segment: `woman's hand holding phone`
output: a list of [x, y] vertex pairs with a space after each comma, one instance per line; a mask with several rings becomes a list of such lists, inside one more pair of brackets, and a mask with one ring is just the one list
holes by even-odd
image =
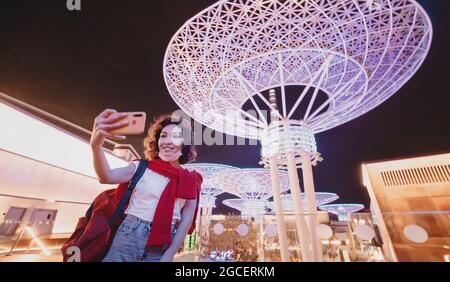
[[90, 142], [91, 147], [101, 147], [105, 140], [105, 138], [117, 140], [123, 140], [127, 138], [123, 135], [117, 134], [112, 133], [111, 131], [119, 129], [128, 126], [129, 122], [128, 120], [123, 120], [129, 115], [126, 113], [119, 113], [113, 109], [106, 109], [95, 118], [94, 126]]

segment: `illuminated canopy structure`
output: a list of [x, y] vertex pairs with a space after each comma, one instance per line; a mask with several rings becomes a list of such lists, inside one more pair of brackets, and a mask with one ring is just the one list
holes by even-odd
[[[389, 98], [413, 76], [423, 62], [429, 50], [432, 38], [432, 28], [429, 16], [415, 0], [331, 0], [327, 1], [299, 0], [222, 0], [204, 10], [186, 22], [173, 37], [166, 51], [164, 62], [164, 77], [170, 94], [182, 110], [208, 127], [231, 135], [259, 139], [262, 145], [262, 163], [272, 171], [272, 183], [282, 261], [289, 261], [288, 247], [278, 180], [275, 171], [279, 168], [288, 170], [295, 205], [296, 225], [301, 238], [306, 238], [307, 228], [300, 215], [304, 213], [296, 167], [302, 169], [308, 210], [311, 214], [317, 212], [312, 167], [322, 160], [316, 147], [314, 134], [330, 129], [349, 121], [369, 111]], [[311, 242], [300, 242], [303, 249], [313, 249], [311, 254], [302, 254], [303, 260], [321, 261], [320, 241]], [[315, 219], [309, 217], [309, 233], [312, 241], [315, 226]], [[291, 86], [302, 87], [295, 93], [288, 91]]]
[[[224, 204], [244, 212], [242, 214], [261, 215], [264, 213], [268, 199], [273, 196], [272, 192], [271, 175], [269, 170], [257, 168], [245, 168], [247, 169], [232, 170], [218, 174], [213, 178], [213, 182], [217, 185], [221, 185], [225, 191], [241, 198], [241, 200], [237, 199], [232, 199], [224, 201]], [[281, 190], [284, 192], [290, 189], [287, 173], [282, 171], [277, 171], [281, 181]]]
[[[273, 174], [274, 172], [266, 169], [256, 168], [246, 168], [243, 169], [228, 171], [218, 174], [213, 178], [213, 182], [221, 185], [225, 191], [238, 197], [241, 199], [228, 199], [223, 201], [223, 204], [238, 210], [241, 211], [241, 215], [254, 218], [259, 223], [260, 229], [260, 235], [263, 236], [263, 224], [262, 215], [266, 213], [266, 207], [269, 198], [273, 197], [272, 182]], [[282, 192], [286, 192], [290, 189], [288, 176], [286, 172], [282, 171], [274, 171], [280, 182], [280, 189]], [[263, 244], [264, 240], [262, 236], [258, 241], [258, 253], [262, 258], [264, 255], [264, 245]]]
[[267, 202], [262, 200], [237, 199], [227, 199], [222, 202], [225, 206], [227, 206], [237, 210], [241, 212], [241, 215], [249, 217], [257, 218], [259, 216], [263, 215], [266, 211], [266, 206]]
[[[241, 211], [241, 215], [255, 218], [259, 223], [261, 236], [263, 235], [263, 220], [260, 220], [262, 215], [265, 213], [268, 199], [273, 196], [272, 183], [273, 173], [275, 173], [280, 182], [280, 189], [283, 193], [290, 189], [288, 176], [286, 172], [282, 171], [270, 171], [266, 169], [256, 168], [246, 168], [227, 171], [217, 174], [212, 180], [215, 185], [220, 185], [224, 191], [239, 197], [241, 199], [230, 199], [223, 201], [223, 204]], [[263, 240], [262, 236], [258, 241], [258, 251], [263, 258]]]
[[[249, 201], [260, 202], [264, 205], [272, 195], [271, 175], [269, 170], [260, 168], [246, 168], [242, 169], [237, 169], [223, 172], [216, 175], [212, 180], [215, 185], [220, 185], [223, 190], [240, 198]], [[281, 192], [285, 192], [289, 190], [289, 181], [287, 173], [283, 171], [278, 171], [278, 175], [280, 179]]]
[[[173, 37], [167, 49], [164, 65], [164, 75], [171, 96], [186, 113], [209, 127], [229, 134], [252, 138], [260, 138], [264, 128], [270, 124], [264, 119], [253, 120], [241, 111], [241, 106], [248, 100], [266, 90], [289, 85], [309, 85], [325, 92], [329, 98], [322, 105], [328, 109], [323, 113], [309, 111], [304, 118], [316, 133], [335, 127], [367, 112], [394, 94], [417, 70], [422, 63], [430, 47], [432, 36], [432, 26], [427, 14], [415, 0], [368, 1], [341, 0], [319, 1], [305, 0], [269, 1], [253, 0], [243, 1], [219, 1], [186, 22]], [[288, 110], [283, 105], [282, 117], [290, 117], [297, 107]], [[234, 113], [233, 120], [226, 116], [231, 109]], [[202, 109], [195, 104], [205, 102]], [[210, 115], [211, 109], [214, 113], [214, 119]], [[271, 104], [266, 100], [266, 107]]]
[[221, 172], [239, 169], [232, 166], [219, 164], [207, 163], [193, 163], [183, 165], [183, 167], [189, 170], [196, 170], [202, 175], [203, 179], [202, 187], [201, 194], [202, 192], [200, 207], [215, 208], [216, 196], [224, 192], [221, 188], [221, 185], [213, 185], [212, 179], [215, 175]]
[[357, 212], [364, 209], [364, 205], [360, 204], [331, 204], [329, 205], [324, 205], [319, 207], [320, 210], [326, 211], [334, 214], [337, 215], [340, 221], [348, 221], [348, 216], [349, 214]]
[[[315, 193], [316, 197], [316, 206], [319, 207], [330, 203], [340, 198], [339, 197], [338, 195], [334, 193], [321, 192], [317, 192]], [[285, 211], [291, 212], [295, 210], [294, 201], [292, 198], [292, 194], [281, 195], [283, 207]], [[267, 204], [267, 207], [272, 210], [275, 210], [273, 201], [269, 201]], [[306, 196], [303, 192], [301, 196], [302, 198], [304, 206], [306, 203]], [[307, 210], [304, 211], [307, 213]]]

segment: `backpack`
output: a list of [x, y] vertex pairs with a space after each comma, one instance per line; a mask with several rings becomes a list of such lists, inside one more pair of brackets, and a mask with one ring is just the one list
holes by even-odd
[[104, 191], [97, 196], [87, 211], [85, 217], [80, 218], [73, 233], [70, 237], [63, 245], [61, 249], [64, 263], [73, 261], [82, 262], [97, 262], [101, 261], [109, 249], [117, 229], [123, 220], [125, 207], [131, 198], [132, 192], [147, 168], [148, 160], [140, 160], [139, 165], [135, 173], [119, 203], [115, 199], [116, 189], [111, 189]]

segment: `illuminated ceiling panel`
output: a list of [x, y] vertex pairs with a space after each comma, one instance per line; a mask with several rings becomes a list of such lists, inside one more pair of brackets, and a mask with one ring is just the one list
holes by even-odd
[[[89, 143], [50, 124], [6, 104], [0, 101], [0, 130], [1, 134], [0, 143], [0, 149], [7, 151], [72, 171], [78, 173], [92, 177], [97, 178], [93, 167], [92, 152]], [[127, 166], [127, 162], [109, 153], [105, 153], [111, 168]]]

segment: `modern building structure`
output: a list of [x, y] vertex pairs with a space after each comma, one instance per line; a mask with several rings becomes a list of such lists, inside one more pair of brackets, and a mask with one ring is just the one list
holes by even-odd
[[371, 210], [379, 228], [382, 239], [386, 247], [386, 253], [391, 261], [445, 261], [446, 256], [450, 255], [450, 153], [431, 155], [372, 162], [362, 164], [363, 181], [371, 200]]
[[[88, 141], [80, 136], [90, 133], [70, 123], [27, 104], [0, 93], [0, 130], [3, 134], [0, 143], [0, 252], [9, 252], [16, 239], [20, 236], [26, 238], [32, 236], [27, 232], [23, 232], [28, 226], [34, 235], [41, 238], [67, 238], [74, 230], [79, 217], [83, 216], [93, 199], [101, 192], [114, 186], [100, 184], [93, 169], [92, 154]], [[114, 155], [110, 149], [106, 154], [111, 167], [127, 166], [127, 161]], [[134, 150], [128, 150], [134, 157], [138, 157]], [[70, 131], [54, 124], [61, 124]], [[79, 135], [74, 134], [73, 131], [78, 131]]]
[[[429, 17], [420, 5], [413, 0], [380, 2], [374, 1], [334, 0], [323, 3], [312, 1], [229, 1], [219, 1], [188, 20], [174, 35], [168, 46], [164, 61], [164, 76], [170, 94], [180, 108], [196, 120], [213, 129], [232, 135], [261, 140], [262, 147], [261, 155], [263, 164], [272, 171], [272, 183], [282, 261], [289, 261], [282, 203], [276, 171], [279, 167], [288, 170], [293, 194], [298, 232], [308, 250], [306, 261], [322, 261], [320, 243], [313, 237], [316, 221], [315, 191], [312, 166], [322, 160], [315, 143], [315, 134], [331, 129], [365, 114], [391, 97], [414, 75], [425, 59], [432, 41], [432, 26]], [[309, 214], [306, 225], [297, 168], [301, 167]]]
[[[316, 206], [319, 207], [330, 203], [335, 201], [335, 200], [339, 199], [339, 197], [336, 193], [322, 192], [316, 192], [315, 195], [316, 202]], [[292, 198], [292, 194], [284, 194], [286, 195], [281, 195], [283, 210], [287, 213], [293, 213], [295, 210], [295, 206], [294, 202]], [[273, 201], [269, 201], [266, 206], [273, 211], [275, 210]], [[304, 205], [306, 206], [306, 195], [302, 192], [301, 197]], [[306, 208], [304, 213], [308, 214], [308, 210]]]
[[360, 204], [331, 204], [327, 205], [323, 205], [318, 208], [321, 210], [326, 211], [331, 213], [337, 215], [340, 221], [348, 221], [349, 219], [349, 215], [356, 212], [360, 211], [364, 209], [364, 205]]

